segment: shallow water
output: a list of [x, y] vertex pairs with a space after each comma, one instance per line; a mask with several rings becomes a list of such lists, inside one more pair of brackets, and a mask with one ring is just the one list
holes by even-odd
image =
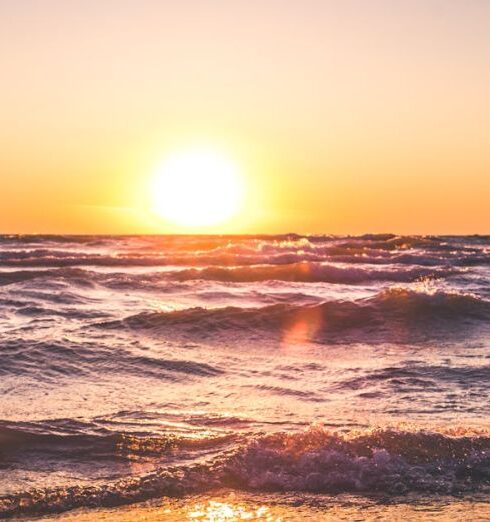
[[416, 498], [444, 498], [456, 495], [460, 503], [487, 498], [490, 484], [489, 390], [490, 386], [490, 237], [404, 237], [388, 235], [345, 237], [287, 235], [246, 237], [160, 236], [0, 236], [0, 390], [0, 516], [40, 516], [68, 509], [120, 505], [167, 496], [185, 499], [227, 488], [253, 502], [267, 492], [284, 493], [293, 503], [288, 513], [305, 506], [305, 494], [328, 503], [340, 493], [367, 499], [375, 495], [417, 508]]
[[197, 495], [189, 497], [164, 499], [115, 508], [81, 509], [48, 518], [54, 522], [90, 522], [96, 521], [127, 522], [183, 522], [231, 522], [239, 520], [250, 520], [268, 522], [297, 522], [301, 521], [348, 522], [403, 522], [416, 520], [431, 521], [445, 520], [454, 522], [479, 521], [484, 522], [490, 519], [490, 503], [478, 498], [466, 499], [458, 499], [443, 497], [437, 499], [412, 497], [396, 499], [362, 498], [350, 495], [340, 495], [333, 497], [306, 494], [302, 495], [248, 493], [223, 491], [218, 491], [210, 496]]

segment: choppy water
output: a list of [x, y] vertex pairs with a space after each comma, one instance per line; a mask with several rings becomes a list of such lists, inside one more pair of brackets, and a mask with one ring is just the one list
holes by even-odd
[[47, 513], [76, 507], [116, 505], [168, 495], [179, 496], [225, 488], [251, 492], [284, 491], [300, 499], [303, 493], [377, 495], [396, 498], [408, 494], [486, 496], [490, 490], [490, 237], [404, 237], [389, 235], [345, 237], [287, 235], [246, 237], [82, 236], [0, 236], [0, 517]]

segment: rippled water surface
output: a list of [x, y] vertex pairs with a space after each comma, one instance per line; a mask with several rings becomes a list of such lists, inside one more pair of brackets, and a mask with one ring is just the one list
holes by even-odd
[[287, 235], [246, 237], [160, 236], [0, 236], [0, 516], [40, 516], [73, 508], [114, 506], [167, 496], [182, 498], [224, 489], [246, 495], [283, 494], [301, 506], [307, 494], [330, 503], [335, 495], [356, 495], [360, 498], [408, 499], [415, 495], [486, 499], [490, 488], [490, 237], [423, 237], [383, 235], [344, 237]]

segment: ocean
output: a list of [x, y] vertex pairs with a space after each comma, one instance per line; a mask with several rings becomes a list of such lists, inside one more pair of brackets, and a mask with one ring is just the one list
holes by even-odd
[[[158, 520], [236, 520], [242, 519], [286, 520], [366, 520], [369, 512], [377, 520], [484, 520], [489, 518], [490, 466], [490, 236], [400, 236], [388, 234], [351, 237], [288, 234], [275, 236], [0, 236], [0, 518], [55, 518], [61, 520], [140, 520], [130, 506], [144, 510], [161, 509]], [[224, 505], [223, 517], [205, 518], [210, 509]], [[241, 506], [236, 518], [224, 516]]]

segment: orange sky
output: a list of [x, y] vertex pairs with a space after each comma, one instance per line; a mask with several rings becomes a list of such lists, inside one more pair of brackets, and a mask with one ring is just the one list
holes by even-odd
[[169, 232], [183, 231], [149, 213], [149, 184], [154, 167], [175, 149], [204, 143], [234, 158], [243, 173], [248, 187], [242, 211], [231, 221], [202, 232], [301, 232], [354, 233], [389, 231], [401, 233], [490, 233], [490, 2], [437, 0], [394, 1], [262, 0], [181, 0], [177, 2], [140, 0], [26, 0], [0, 3], [0, 177], [0, 232], [104, 233]]

